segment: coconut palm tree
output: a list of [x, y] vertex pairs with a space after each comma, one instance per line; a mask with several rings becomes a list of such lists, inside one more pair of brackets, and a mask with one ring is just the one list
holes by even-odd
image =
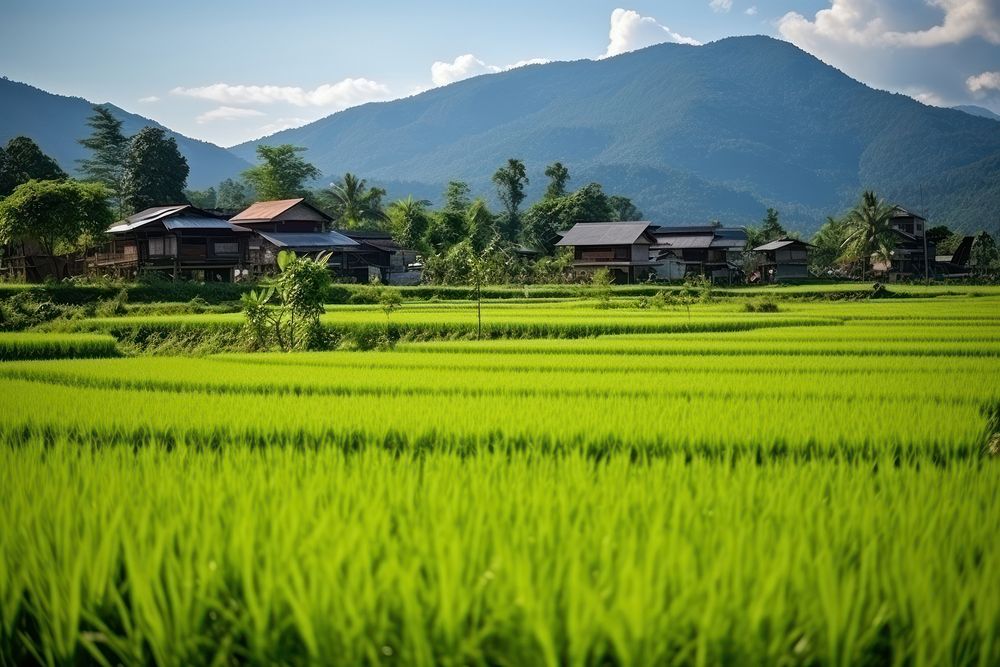
[[430, 221], [430, 215], [428, 209], [432, 203], [428, 200], [416, 200], [412, 196], [398, 200], [389, 206], [388, 214], [390, 222], [390, 228], [395, 240], [405, 247], [413, 248], [423, 243]]
[[382, 207], [382, 197], [386, 194], [385, 190], [376, 187], [368, 188], [366, 181], [348, 172], [340, 182], [331, 184], [330, 188], [323, 192], [324, 203], [331, 212], [337, 226], [351, 229], [378, 228], [389, 220]]
[[843, 222], [844, 239], [841, 244], [845, 258], [861, 262], [863, 280], [865, 276], [865, 268], [872, 259], [887, 263], [891, 262], [891, 256], [897, 240], [891, 224], [895, 207], [878, 198], [874, 191], [865, 191], [857, 205], [848, 213]]

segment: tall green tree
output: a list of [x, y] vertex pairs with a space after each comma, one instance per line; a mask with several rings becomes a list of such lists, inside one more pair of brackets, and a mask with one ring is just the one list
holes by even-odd
[[545, 197], [548, 198], [560, 197], [566, 195], [566, 186], [570, 178], [568, 168], [564, 166], [561, 162], [555, 162], [547, 167], [544, 173], [550, 180], [546, 190]]
[[108, 192], [101, 183], [84, 183], [68, 180], [32, 180], [20, 185], [7, 197], [0, 201], [0, 244], [6, 245], [14, 241], [34, 241], [53, 260], [53, 269], [58, 270], [54, 256], [76, 251], [104, 232], [114, 219], [107, 202]]
[[845, 226], [843, 221], [829, 216], [826, 221], [815, 234], [811, 242], [815, 246], [810, 255], [810, 267], [816, 274], [823, 274], [834, 269], [839, 265], [843, 251], [843, 246], [845, 234]]
[[463, 239], [466, 232], [466, 213], [471, 205], [470, 188], [467, 183], [460, 181], [450, 181], [444, 194], [444, 205], [440, 210], [432, 215], [424, 241], [437, 252], [443, 252]]
[[842, 245], [845, 260], [860, 262], [862, 279], [864, 279], [870, 260], [874, 259], [884, 262], [890, 262], [896, 239], [891, 223], [895, 206], [880, 200], [874, 191], [865, 191], [860, 200], [844, 219], [844, 238]]
[[133, 213], [152, 206], [176, 204], [185, 202], [184, 191], [189, 170], [188, 163], [179, 151], [175, 139], [167, 136], [161, 128], [145, 127], [132, 137], [127, 151], [121, 193], [122, 208], [125, 213]]
[[375, 187], [368, 187], [367, 181], [347, 172], [339, 182], [334, 183], [321, 194], [321, 201], [335, 220], [337, 226], [349, 229], [375, 229], [383, 227], [389, 220], [382, 206], [382, 199], [386, 194], [385, 190]]
[[236, 180], [229, 178], [221, 182], [218, 187], [216, 194], [216, 208], [227, 210], [241, 210], [247, 207], [251, 202], [251, 194], [247, 185], [241, 180]]
[[286, 144], [276, 146], [258, 145], [256, 151], [260, 163], [243, 172], [243, 177], [255, 191], [258, 201], [278, 200], [304, 197], [308, 194], [305, 188], [306, 183], [321, 176], [319, 169], [304, 160], [300, 155], [306, 148]]
[[430, 202], [426, 200], [415, 200], [411, 195], [405, 199], [398, 200], [390, 205], [388, 212], [390, 229], [395, 240], [404, 247], [413, 248], [421, 245], [430, 223], [430, 214], [428, 210]]
[[987, 231], [982, 231], [974, 238], [970, 254], [970, 267], [974, 276], [981, 278], [997, 275], [1000, 271], [1000, 250], [992, 236]]
[[45, 154], [33, 140], [24, 136], [18, 136], [9, 140], [4, 148], [0, 149], [0, 198], [8, 196], [19, 186], [31, 180], [62, 180], [67, 178], [67, 174], [61, 169], [54, 159]]
[[210, 187], [205, 190], [184, 190], [185, 199], [194, 206], [203, 209], [213, 209], [217, 207], [217, 193], [214, 187]]
[[468, 237], [473, 249], [477, 254], [482, 252], [499, 236], [495, 216], [490, 212], [486, 203], [482, 198], [477, 198], [468, 208], [466, 214], [466, 225]]
[[546, 252], [552, 252], [558, 234], [568, 229], [578, 222], [595, 222], [612, 220], [614, 215], [609, 199], [599, 184], [591, 183], [570, 194], [559, 197], [541, 199], [529, 208], [524, 217], [524, 238], [526, 242]]
[[617, 195], [612, 195], [608, 197], [608, 204], [612, 212], [610, 220], [619, 222], [638, 221], [642, 220], [643, 214], [628, 197]]
[[498, 196], [504, 208], [504, 213], [501, 219], [500, 231], [502, 239], [509, 242], [515, 241], [520, 234], [522, 225], [520, 210], [520, 206], [526, 196], [524, 191], [529, 182], [524, 163], [520, 160], [511, 158], [506, 164], [495, 172], [492, 179], [497, 188]]
[[122, 122], [118, 119], [105, 107], [94, 105], [93, 109], [94, 113], [88, 120], [88, 125], [92, 130], [92, 135], [78, 142], [93, 153], [90, 158], [80, 160], [79, 170], [85, 180], [94, 181], [103, 184], [110, 194], [110, 198], [119, 215], [121, 215], [121, 197], [126, 159], [128, 152], [129, 140], [122, 131]]

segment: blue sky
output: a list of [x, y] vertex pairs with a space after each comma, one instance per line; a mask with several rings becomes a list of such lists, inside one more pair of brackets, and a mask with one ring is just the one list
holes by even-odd
[[448, 0], [350, 2], [307, 0], [222, 2], [178, 0], [172, 2], [39, 0], [6, 0], [0, 24], [0, 74], [55, 92], [113, 104], [154, 119], [187, 135], [227, 145], [314, 120], [356, 103], [406, 96], [434, 86], [527, 62], [601, 57], [663, 41], [708, 42], [735, 34], [767, 34], [792, 42], [865, 83], [939, 105], [977, 104], [1000, 112], [1000, 0], [527, 0], [508, 0], [504, 3]]

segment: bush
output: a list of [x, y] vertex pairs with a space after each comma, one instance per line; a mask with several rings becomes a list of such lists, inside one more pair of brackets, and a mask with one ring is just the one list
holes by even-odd
[[744, 311], [752, 313], [773, 313], [781, 311], [778, 304], [769, 298], [763, 298], [747, 301], [744, 305]]

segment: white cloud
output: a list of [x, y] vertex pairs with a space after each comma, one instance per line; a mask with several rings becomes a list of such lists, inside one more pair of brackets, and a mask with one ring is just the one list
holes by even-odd
[[435, 61], [431, 67], [431, 75], [433, 83], [437, 86], [443, 86], [464, 79], [483, 74], [500, 72], [502, 68], [487, 64], [470, 53], [459, 56], [451, 63], [439, 61]]
[[710, 0], [709, 4], [713, 12], [718, 13], [728, 13], [732, 8], [732, 0]]
[[[536, 58], [523, 60], [504, 66], [489, 65], [472, 54], [465, 54], [458, 57], [452, 62], [435, 61], [431, 67], [431, 77], [435, 86], [441, 86], [482, 74], [497, 73], [535, 64], [544, 64], [552, 61], [542, 58]], [[415, 88], [413, 94], [417, 94], [425, 89]]]
[[338, 110], [372, 101], [383, 100], [390, 97], [390, 91], [386, 85], [364, 78], [348, 78], [333, 84], [323, 84], [311, 90], [295, 86], [253, 85], [234, 85], [219, 83], [206, 86], [189, 88], [177, 87], [171, 90], [172, 94], [210, 100], [223, 104], [263, 104], [284, 103], [299, 107], [321, 107]]
[[154, 103], [160, 101], [160, 97], [154, 95], [150, 96], [143, 97], [138, 100], [139, 103]]
[[756, 5], [753, 5], [746, 9], [744, 13], [748, 16], [754, 16], [758, 14], [758, 9]]
[[636, 11], [617, 8], [611, 13], [609, 36], [609, 43], [603, 57], [609, 57], [630, 51], [665, 42], [671, 42], [695, 45], [701, 44], [697, 40], [684, 36], [672, 31], [667, 27], [657, 22], [655, 18], [642, 16]]
[[196, 123], [203, 124], [218, 121], [226, 121], [235, 120], [266, 115], [262, 112], [254, 109], [241, 108], [226, 106], [221, 106], [196, 117]]
[[263, 135], [269, 135], [284, 130], [302, 126], [307, 124], [315, 119], [296, 117], [290, 117], [286, 118], [278, 118], [273, 122], [260, 126], [257, 130]]
[[968, 77], [966, 81], [966, 86], [971, 93], [979, 95], [992, 91], [1000, 91], [1000, 71], [986, 71], [976, 75]]
[[905, 9], [893, 8], [889, 0], [831, 0], [831, 7], [817, 12], [811, 21], [797, 12], [788, 12], [778, 22], [779, 32], [788, 40], [807, 49], [817, 49], [825, 43], [866, 47], [871, 46], [915, 47], [924, 48], [960, 43], [973, 37], [979, 37], [994, 44], [1000, 44], [1000, 4], [993, 0], [926, 0], [926, 4], [944, 14], [939, 23], [920, 30], [905, 30], [896, 24]]

